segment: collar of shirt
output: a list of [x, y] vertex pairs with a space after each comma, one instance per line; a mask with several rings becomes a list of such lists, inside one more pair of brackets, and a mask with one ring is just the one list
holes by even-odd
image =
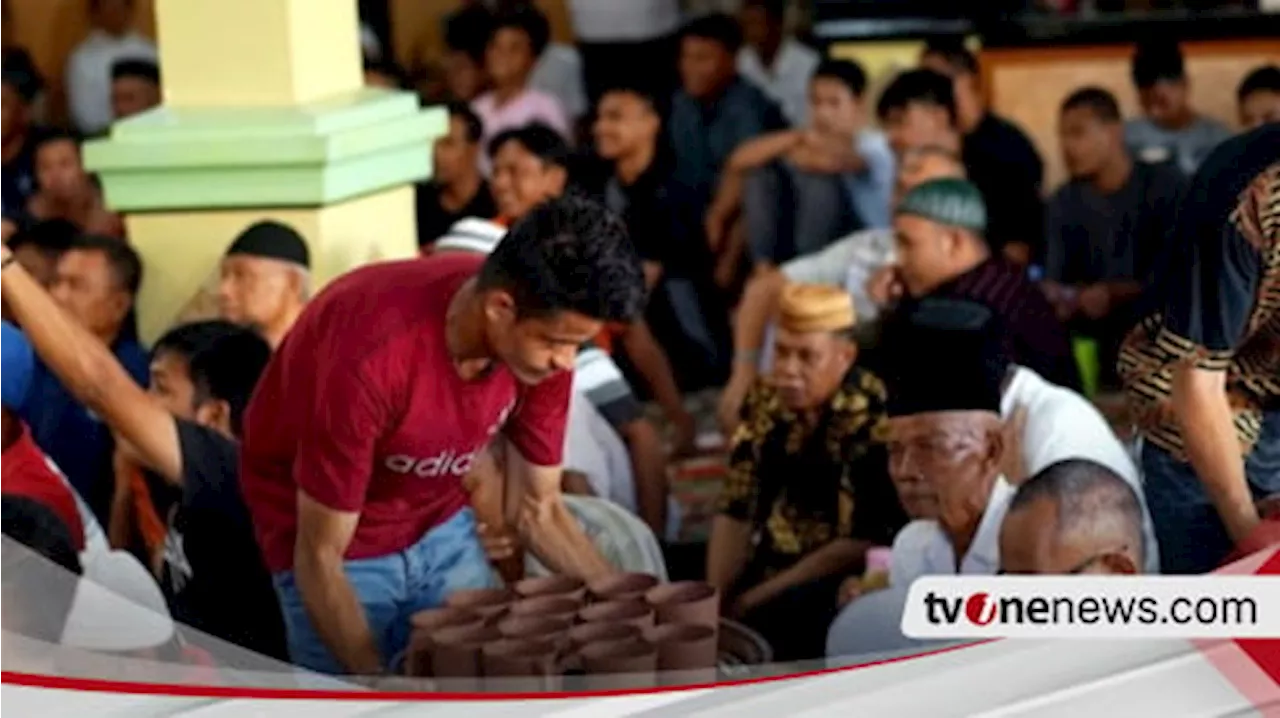
[[1000, 527], [1015, 489], [1000, 475], [994, 483], [986, 508], [968, 552], [962, 558], [957, 572], [952, 543], [936, 520], [914, 520], [900, 531], [893, 544], [890, 584], [906, 586], [917, 577], [928, 575], [994, 575], [999, 567], [999, 537]]
[[758, 73], [773, 80], [789, 80], [799, 78], [802, 83], [806, 82], [819, 62], [815, 52], [792, 38], [787, 36], [782, 42], [771, 66], [766, 66], [756, 49], [750, 46], [744, 46], [740, 52], [744, 69], [750, 73]]

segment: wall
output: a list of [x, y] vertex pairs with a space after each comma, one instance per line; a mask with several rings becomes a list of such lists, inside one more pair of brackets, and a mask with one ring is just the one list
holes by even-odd
[[[1034, 141], [1046, 163], [1045, 187], [1050, 192], [1065, 179], [1056, 132], [1057, 115], [1062, 101], [1075, 90], [1092, 84], [1113, 92], [1127, 117], [1140, 113], [1136, 95], [1129, 76], [1132, 47], [1123, 45], [1085, 47], [1055, 47], [984, 50], [981, 55], [984, 85], [995, 111], [1018, 124]], [[1280, 63], [1280, 41], [1253, 40], [1183, 42], [1194, 105], [1201, 111], [1236, 128], [1236, 88], [1248, 71], [1266, 63]]]

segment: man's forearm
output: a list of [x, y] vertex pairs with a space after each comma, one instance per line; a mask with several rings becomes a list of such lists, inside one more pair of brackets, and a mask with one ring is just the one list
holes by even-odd
[[612, 573], [614, 569], [603, 557], [582, 530], [560, 496], [539, 498], [530, 498], [526, 500], [518, 525], [522, 540], [542, 563], [553, 572], [572, 576], [588, 581]]
[[649, 387], [656, 401], [668, 415], [675, 415], [684, 411], [679, 389], [669, 360], [644, 321], [640, 320], [631, 324], [624, 333], [623, 342], [628, 356]]
[[707, 582], [720, 590], [721, 596], [726, 596], [745, 567], [749, 557], [752, 531], [752, 524], [724, 515], [714, 516], [707, 552]]
[[384, 668], [380, 654], [366, 618], [363, 607], [345, 574], [341, 556], [321, 555], [300, 551], [296, 557], [294, 570], [295, 578], [310, 620], [323, 642], [337, 659], [351, 674], [366, 675], [382, 673]]
[[1172, 391], [1173, 406], [1188, 458], [1229, 533], [1237, 541], [1247, 535], [1259, 519], [1245, 473], [1241, 447], [1236, 434], [1233, 415], [1225, 391], [1225, 372], [1197, 369], [1188, 365], [1179, 365], [1174, 371]]
[[770, 270], [751, 279], [744, 291], [742, 300], [739, 306], [734, 334], [734, 351], [747, 357], [759, 353], [763, 345], [767, 326], [775, 312], [780, 294], [787, 281], [782, 271]]
[[779, 573], [755, 587], [752, 591], [758, 601], [764, 602], [791, 588], [804, 585], [833, 575], [845, 573], [852, 569], [864, 555], [869, 546], [868, 542], [846, 539], [836, 539], [805, 557], [789, 568]]
[[665, 532], [667, 500], [667, 464], [659, 433], [645, 418], [639, 418], [626, 425], [624, 432], [634, 474], [637, 504], [640, 516], [661, 540]]

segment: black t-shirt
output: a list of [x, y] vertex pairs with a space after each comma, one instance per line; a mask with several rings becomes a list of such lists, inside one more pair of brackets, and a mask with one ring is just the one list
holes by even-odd
[[211, 429], [182, 420], [176, 420], [182, 460], [182, 483], [180, 499], [168, 509], [168, 534], [165, 541], [161, 586], [176, 620], [218, 638], [271, 657], [286, 658], [284, 628], [270, 575], [265, 568], [239, 485], [239, 447], [236, 442]]
[[482, 183], [474, 197], [463, 207], [454, 213], [443, 208], [440, 202], [441, 188], [438, 183], [430, 182], [416, 185], [416, 209], [419, 247], [425, 247], [444, 235], [453, 224], [462, 219], [473, 217], [492, 220], [497, 214], [497, 209], [487, 184]]
[[975, 129], [963, 138], [962, 159], [969, 179], [981, 192], [987, 205], [988, 223], [987, 237], [993, 248], [998, 249], [1011, 242], [1021, 242], [1030, 245], [1034, 256], [1040, 256], [1043, 227], [1043, 203], [1039, 194], [1043, 178], [1043, 162], [1031, 142], [1020, 129], [1008, 121], [988, 112]]

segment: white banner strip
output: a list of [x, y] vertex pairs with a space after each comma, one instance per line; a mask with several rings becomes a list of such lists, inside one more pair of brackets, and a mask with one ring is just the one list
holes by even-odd
[[1273, 576], [1213, 576], [933, 576], [917, 579], [910, 588], [902, 624], [903, 633], [914, 638], [1098, 638], [1102, 639], [1227, 638], [1280, 638], [1280, 578]]

